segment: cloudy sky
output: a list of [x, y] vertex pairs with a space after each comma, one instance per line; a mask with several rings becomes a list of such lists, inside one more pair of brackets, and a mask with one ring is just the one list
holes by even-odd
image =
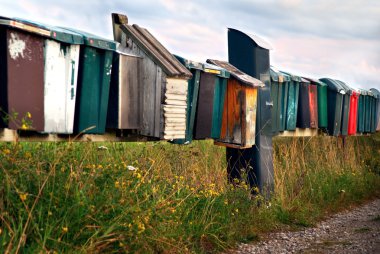
[[111, 12], [127, 14], [130, 23], [134, 23], [146, 28], [162, 42], [171, 52], [193, 60], [204, 61], [208, 58], [228, 60], [227, 43], [227, 27], [234, 28], [263, 37], [274, 48], [271, 52], [271, 64], [279, 69], [314, 78], [328, 77], [340, 79], [355, 88], [380, 87], [380, 0], [320, 0], [316, 1], [308, 0], [210, 0], [206, 1], [196, 0], [191, 1], [169, 0], [22, 0], [0, 0], [0, 16], [18, 17], [55, 25], [73, 27], [112, 39]]

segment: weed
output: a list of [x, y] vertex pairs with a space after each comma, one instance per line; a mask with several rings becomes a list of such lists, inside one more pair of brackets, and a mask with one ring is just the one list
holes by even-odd
[[379, 142], [368, 137], [348, 138], [346, 148], [342, 147], [340, 141], [329, 137], [299, 139], [287, 138], [276, 138], [274, 159], [275, 167], [275, 192], [270, 206], [262, 205], [262, 196], [252, 197], [249, 187], [243, 184], [235, 186], [227, 184], [225, 149], [213, 145], [211, 141], [195, 142], [186, 146], [177, 146], [162, 142], [156, 143], [0, 143], [0, 252], [98, 253], [108, 252], [133, 253], [207, 253], [233, 247], [236, 242], [257, 240], [261, 233], [288, 225], [296, 227], [312, 225], [327, 213], [337, 211], [355, 202], [379, 195], [380, 177], [376, 168], [378, 159]]

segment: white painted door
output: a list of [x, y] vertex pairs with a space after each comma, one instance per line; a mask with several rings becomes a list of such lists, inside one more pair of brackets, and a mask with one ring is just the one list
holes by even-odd
[[44, 132], [49, 133], [71, 134], [73, 130], [75, 105], [79, 59], [80, 45], [70, 45], [64, 44], [51, 40], [46, 40], [45, 45], [45, 70], [44, 107], [45, 127]]

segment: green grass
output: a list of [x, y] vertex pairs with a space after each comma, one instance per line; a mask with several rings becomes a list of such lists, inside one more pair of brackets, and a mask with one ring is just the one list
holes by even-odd
[[[178, 146], [162, 142], [158, 143], [0, 143], [0, 252], [20, 253], [210, 253], [233, 247], [236, 242], [247, 242], [258, 239], [262, 233], [289, 227], [294, 228], [312, 225], [328, 213], [335, 212], [379, 195], [380, 190], [379, 161], [379, 141], [370, 137], [348, 138], [344, 150], [339, 140], [327, 137], [300, 139], [276, 138], [274, 144], [275, 180], [276, 184], [273, 199], [265, 203], [261, 197], [251, 197], [249, 189], [245, 184], [235, 188], [227, 184], [226, 173], [225, 149], [213, 145], [211, 141], [193, 143], [187, 146]], [[97, 149], [102, 145], [108, 149]]]

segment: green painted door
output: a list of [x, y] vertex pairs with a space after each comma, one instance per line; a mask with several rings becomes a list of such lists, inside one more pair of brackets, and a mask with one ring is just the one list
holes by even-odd
[[318, 127], [322, 129], [326, 129], [328, 125], [327, 105], [327, 85], [323, 83], [322, 82], [319, 86], [318, 84]]
[[105, 132], [109, 92], [113, 53], [112, 51], [105, 50], [87, 46], [84, 46], [81, 50], [79, 70], [77, 98], [75, 116], [74, 129], [76, 133], [101, 134]]

